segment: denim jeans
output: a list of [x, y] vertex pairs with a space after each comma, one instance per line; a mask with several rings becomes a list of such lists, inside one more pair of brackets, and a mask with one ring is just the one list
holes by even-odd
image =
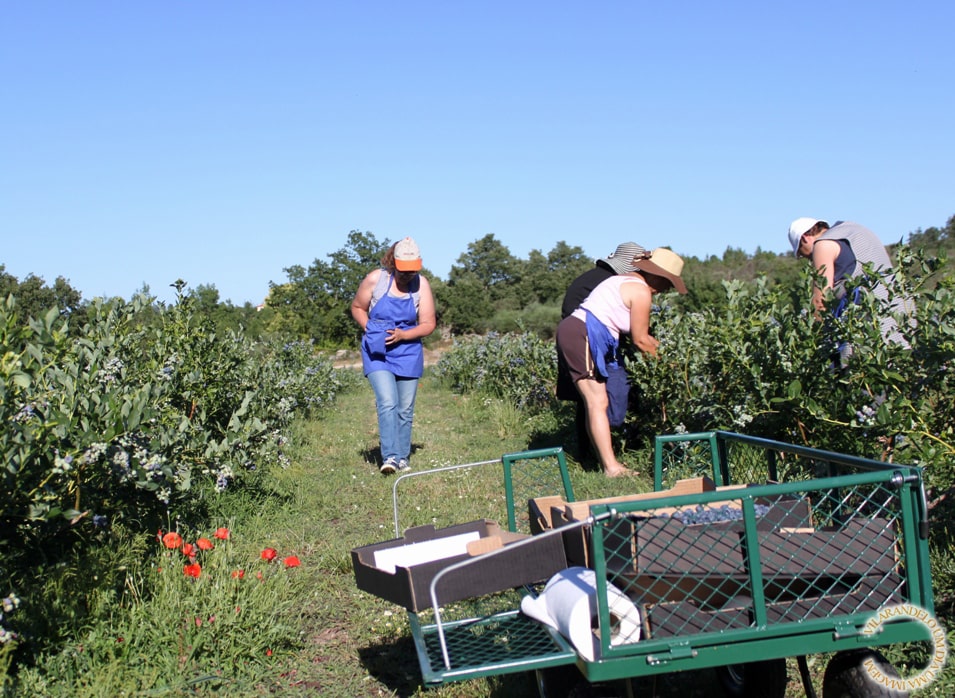
[[418, 378], [398, 378], [388, 370], [370, 372], [367, 377], [375, 394], [378, 420], [381, 453], [383, 461], [392, 458], [396, 460], [409, 459], [411, 447], [411, 434], [415, 399], [418, 382]]

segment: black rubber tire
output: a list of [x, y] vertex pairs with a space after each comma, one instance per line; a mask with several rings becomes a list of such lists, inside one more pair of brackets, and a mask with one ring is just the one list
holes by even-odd
[[716, 667], [716, 672], [725, 694], [729, 698], [784, 698], [788, 681], [786, 659], [775, 659], [765, 661]]
[[632, 695], [625, 685], [626, 679], [614, 682], [593, 684], [586, 680], [574, 664], [546, 669], [536, 670], [535, 675], [539, 696], [543, 698], [616, 698], [623, 696]]
[[540, 698], [570, 698], [573, 690], [578, 683], [584, 680], [582, 675], [575, 665], [566, 665], [535, 670], [535, 678]]
[[632, 694], [625, 685], [626, 679], [609, 682], [593, 684], [584, 679], [576, 685], [570, 693], [568, 698], [624, 698]]
[[899, 678], [898, 673], [880, 652], [870, 649], [860, 649], [838, 652], [828, 663], [824, 674], [822, 694], [824, 698], [906, 698], [910, 693], [892, 689], [874, 680], [864, 666], [864, 662], [871, 659], [885, 676]]

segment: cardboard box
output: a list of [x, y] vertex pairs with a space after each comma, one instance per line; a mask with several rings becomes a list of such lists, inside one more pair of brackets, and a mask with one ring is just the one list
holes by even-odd
[[[702, 477], [679, 481], [669, 490], [574, 502], [568, 502], [559, 496], [542, 497], [529, 500], [529, 514], [532, 533], [565, 526], [570, 523], [582, 521], [588, 517], [591, 505], [643, 501], [713, 491], [730, 491], [750, 487], [754, 485], [735, 485], [716, 487], [710, 478]], [[787, 528], [812, 528], [811, 504], [806, 497], [781, 496], [770, 498], [759, 498], [754, 502], [768, 507], [767, 512], [757, 519], [757, 530], [766, 531]], [[577, 529], [564, 537], [569, 563], [577, 565], [592, 566], [589, 550], [589, 529]], [[612, 529], [604, 532], [611, 537], [605, 546], [617, 550], [623, 543], [623, 538], [636, 533], [635, 528], [628, 533], [625, 525], [614, 525]], [[678, 510], [673, 507], [658, 507], [634, 513], [632, 521], [647, 520], [653, 517], [670, 516]], [[733, 502], [717, 502], [705, 506], [709, 508], [718, 508], [728, 505], [734, 507]], [[726, 525], [731, 530], [742, 531], [742, 521]], [[633, 552], [635, 558], [638, 550], [634, 547]]]
[[[876, 576], [865, 577], [852, 587], [833, 586], [821, 594], [813, 596], [802, 592], [794, 599], [789, 589], [789, 600], [768, 601], [766, 606], [768, 623], [800, 622], [804, 620], [877, 611], [886, 605], [900, 603], [904, 600], [900, 592], [904, 582], [896, 575], [890, 574], [883, 578]], [[653, 638], [678, 637], [705, 632], [720, 632], [731, 629], [751, 627], [755, 620], [751, 597], [741, 596], [728, 599], [718, 607], [708, 607], [691, 600], [681, 600], [643, 605], [646, 637]]]
[[[611, 504], [624, 502], [645, 501], [667, 497], [713, 491], [717, 489], [712, 479], [705, 476], [678, 481], [670, 490], [641, 493], [574, 502], [568, 502], [559, 496], [550, 496], [531, 499], [528, 503], [530, 523], [532, 533], [557, 528], [586, 519], [589, 515], [590, 507], [595, 504]], [[563, 536], [569, 564], [591, 566], [589, 550], [589, 530], [577, 529]], [[608, 535], [624, 538], [632, 534], [618, 530]], [[646, 512], [648, 516], [666, 511], [671, 513], [673, 508], [661, 509]], [[736, 488], [732, 486], [724, 489]]]
[[[453, 564], [474, 557], [480, 561], [444, 576], [437, 591], [439, 605], [493, 593], [527, 584], [545, 581], [568, 565], [560, 536], [540, 537], [529, 543], [513, 548], [514, 543], [533, 538], [527, 535], [509, 532], [491, 520], [478, 520], [441, 529], [429, 525], [408, 529], [402, 538], [363, 546], [352, 550], [352, 561], [356, 584], [358, 588], [402, 606], [411, 611], [419, 611], [431, 606], [430, 585], [437, 573]], [[401, 564], [405, 558], [410, 564]]]
[[828, 577], [833, 578], [875, 576], [880, 577], [895, 571], [897, 564], [896, 535], [890, 522], [881, 518], [856, 518], [839, 527], [804, 530], [781, 529], [759, 534], [760, 556], [764, 570], [770, 570], [773, 577]]
[[[613, 581], [637, 602], [648, 605], [690, 603], [700, 612], [722, 611], [734, 597], [753, 595], [740, 522], [683, 525], [667, 518], [646, 518], [634, 522], [634, 547], [631, 560], [614, 539], [618, 553], [608, 560], [607, 567]], [[898, 564], [894, 530], [887, 520], [858, 518], [838, 527], [815, 529], [775, 529], [757, 532], [764, 600], [779, 614], [792, 607], [794, 613], [859, 604], [847, 595], [872, 585], [883, 586], [883, 580], [897, 578]]]

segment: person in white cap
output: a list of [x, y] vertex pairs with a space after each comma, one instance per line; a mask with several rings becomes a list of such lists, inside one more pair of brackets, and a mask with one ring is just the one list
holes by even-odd
[[627, 404], [625, 377], [619, 350], [620, 334], [629, 334], [637, 350], [656, 357], [659, 342], [649, 331], [652, 295], [675, 288], [681, 294], [688, 292], [682, 278], [683, 260], [669, 249], [657, 247], [649, 257], [631, 260], [634, 270], [612, 276], [599, 284], [572, 314], [562, 320], [557, 329], [556, 341], [560, 361], [564, 362], [586, 407], [589, 437], [606, 476], [615, 477], [634, 474], [614, 455], [611, 431], [612, 422], [622, 423]]
[[364, 331], [361, 347], [363, 371], [375, 393], [382, 461], [380, 472], [384, 474], [410, 470], [411, 433], [417, 387], [424, 368], [422, 338], [431, 334], [436, 328], [436, 315], [432, 291], [428, 279], [420, 274], [422, 263], [419, 249], [413, 238], [407, 237], [390, 246], [381, 260], [381, 268], [371, 271], [360, 284], [351, 306], [351, 314]]
[[[824, 309], [824, 295], [829, 289], [833, 290], [838, 301], [834, 311], [838, 317], [854, 299], [848, 298], [844, 285], [847, 279], [865, 274], [865, 265], [870, 265], [879, 276], [872, 290], [875, 296], [881, 300], [886, 300], [889, 294], [881, 279], [892, 272], [892, 265], [885, 247], [877, 236], [872, 231], [857, 223], [838, 221], [831, 228], [827, 221], [809, 217], [801, 217], [791, 222], [788, 233], [789, 241], [796, 256], [810, 260], [814, 267], [822, 276], [824, 285], [813, 288], [812, 304], [816, 314]], [[885, 315], [880, 321], [883, 338], [908, 347], [893, 316]], [[906, 299], [896, 299], [893, 307], [902, 311], [906, 306]]]

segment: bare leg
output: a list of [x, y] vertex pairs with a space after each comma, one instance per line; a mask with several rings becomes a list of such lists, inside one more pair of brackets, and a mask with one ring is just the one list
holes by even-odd
[[611, 477], [615, 477], [629, 472], [623, 464], [618, 461], [613, 451], [611, 430], [607, 412], [609, 399], [607, 393], [605, 384], [589, 378], [577, 380], [576, 386], [585, 403], [587, 411], [587, 426], [591, 441], [606, 475]]

